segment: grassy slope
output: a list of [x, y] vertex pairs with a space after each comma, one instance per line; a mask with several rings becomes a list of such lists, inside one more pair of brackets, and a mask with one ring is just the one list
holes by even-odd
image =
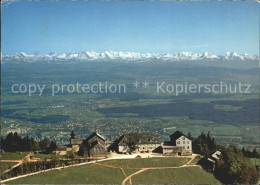
[[8, 169], [17, 164], [16, 162], [1, 162], [1, 172], [2, 172]]
[[138, 169], [123, 169], [126, 175], [128, 176], [140, 170]]
[[180, 166], [186, 163], [191, 159], [189, 158], [180, 158], [169, 157], [165, 158], [151, 158], [135, 159], [117, 160], [111, 160], [102, 162], [103, 165], [109, 165], [117, 167], [128, 168], [136, 168], [155, 167], [167, 167]]
[[[61, 170], [56, 170], [44, 173], [15, 180], [7, 182], [7, 184], [73, 184], [120, 184], [125, 177], [120, 168], [112, 168], [95, 164], [89, 164], [81, 166], [68, 168]], [[197, 167], [188, 167], [190, 168], [173, 169], [153, 170], [149, 170], [145, 172], [139, 174], [133, 177], [134, 183], [177, 183], [197, 183], [204, 184], [215, 183], [213, 184], [219, 183], [212, 174], [208, 173], [201, 169]], [[115, 160], [100, 162], [100, 164], [105, 165], [112, 165], [110, 166], [133, 168], [150, 167], [154, 166], [158, 167], [167, 166], [178, 166], [182, 165], [186, 160], [182, 158], [172, 158], [157, 158], [143, 159], [121, 160]], [[127, 176], [139, 170], [137, 169], [124, 169]]]
[[187, 168], [172, 169], [154, 170], [149, 170], [132, 177], [132, 183], [137, 184], [222, 184], [217, 180], [216, 180], [214, 176], [211, 174], [198, 167], [189, 167]]
[[9, 184], [64, 184], [119, 184], [123, 181], [124, 177], [123, 173], [120, 169], [104, 167], [93, 164], [88, 164], [90, 165], [85, 165], [81, 166], [68, 168], [61, 170], [56, 170], [40, 174], [19, 179], [7, 182]]
[[43, 159], [46, 158], [48, 159], [53, 158], [57, 158], [55, 159], [62, 158], [66, 158], [66, 156], [62, 156], [54, 154], [43, 154], [37, 153], [39, 154], [34, 154], [34, 157], [37, 158]]
[[190, 164], [198, 164], [196, 163], [202, 159], [204, 157], [198, 156], [192, 160]]
[[1, 160], [20, 160], [26, 156], [26, 155], [30, 153], [31, 152], [3, 152], [5, 153], [1, 153]]

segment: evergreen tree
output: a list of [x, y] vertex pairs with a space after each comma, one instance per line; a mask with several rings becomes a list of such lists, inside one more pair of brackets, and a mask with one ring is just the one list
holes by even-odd
[[44, 139], [39, 142], [39, 146], [42, 152], [47, 152], [48, 148], [50, 144], [50, 140], [49, 139], [45, 137]]
[[188, 132], [188, 136], [187, 134], [188, 139], [193, 140], [193, 138], [190, 132]]
[[12, 145], [13, 139], [13, 133], [12, 132], [8, 134], [5, 140], [5, 151], [10, 152], [14, 152], [14, 149]]
[[246, 151], [244, 147], [243, 147], [241, 151], [242, 152], [245, 157], [246, 155]]
[[22, 151], [20, 149], [22, 148], [20, 147], [21, 145], [21, 136], [20, 138], [17, 132], [15, 132], [13, 136], [12, 147], [14, 151]]
[[71, 137], [69, 138], [74, 139], [76, 138], [74, 132], [74, 130], [72, 130], [70, 135]]
[[231, 146], [222, 151], [222, 156], [223, 156], [219, 161], [218, 159], [215, 174], [224, 184], [255, 184], [258, 180], [258, 173], [256, 169], [249, 159], [244, 156], [242, 152], [235, 147]]
[[57, 149], [57, 146], [55, 142], [51, 141], [48, 153], [51, 153]]
[[38, 141], [37, 143], [32, 137], [31, 139], [32, 151], [38, 151], [39, 149]]
[[257, 152], [255, 147], [252, 153], [252, 157], [254, 158], [258, 158], [259, 157]]
[[1, 150], [6, 150], [4, 149], [5, 147], [5, 140], [1, 135], [0, 145], [1, 143]]

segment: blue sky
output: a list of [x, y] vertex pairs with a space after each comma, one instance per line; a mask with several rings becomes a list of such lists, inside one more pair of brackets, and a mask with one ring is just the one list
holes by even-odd
[[183, 51], [188, 51], [199, 53], [206, 51], [218, 54], [223, 54], [227, 51], [235, 51], [239, 53], [247, 53], [251, 55], [259, 54], [259, 4], [255, 2], [143, 2], [138, 1], [134, 2], [115, 2], [93, 1], [85, 2], [81, 1], [73, 2], [42, 2], [14, 2], [9, 4], [3, 3], [2, 12], [2, 30], [1, 35], [3, 55], [9, 55], [23, 51], [30, 54], [39, 51], [40, 53], [59, 52], [76, 52], [90, 50], [101, 52], [108, 50], [121, 51], [146, 52], [159, 53], [175, 53]]

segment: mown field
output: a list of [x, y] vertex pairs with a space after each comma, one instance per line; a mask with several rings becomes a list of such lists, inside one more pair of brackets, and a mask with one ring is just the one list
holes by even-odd
[[123, 181], [124, 177], [124, 176], [121, 170], [117, 168], [113, 168], [105, 167], [94, 164], [89, 164], [83, 166], [73, 167], [61, 170], [56, 170], [44, 173], [15, 180], [7, 182], [7, 184], [119, 184]]
[[1, 171], [2, 172], [3, 172], [8, 169], [9, 169], [13, 166], [17, 164], [16, 162], [2, 162], [1, 160], [1, 169], [0, 167]]
[[132, 178], [132, 183], [135, 184], [221, 184], [212, 174], [207, 172], [199, 167], [187, 167], [189, 168], [168, 169], [152, 170], [148, 170], [137, 175]]
[[161, 167], [172, 167], [184, 165], [186, 163], [191, 159], [189, 158], [180, 158], [168, 157], [166, 158], [153, 158], [135, 159], [116, 160], [112, 160], [101, 162], [100, 163], [100, 164], [105, 165], [123, 168], [125, 169], [138, 168], [156, 167], [160, 166]]
[[[174, 167], [183, 165], [186, 160], [181, 158], [175, 158], [171, 157], [169, 158], [158, 158], [122, 160], [115, 160], [100, 162], [96, 164], [90, 164], [74, 167], [72, 167], [60, 170], [55, 170], [47, 172], [10, 181], [5, 184], [121, 184], [126, 177], [144, 167], [161, 167], [170, 166]], [[217, 184], [220, 182], [215, 179], [213, 175], [209, 173], [198, 167], [186, 167], [188, 168], [166, 169], [154, 170], [150, 170], [143, 172], [132, 178], [132, 182], [138, 184], [140, 183], [149, 184], [156, 183], [154, 184], [162, 183], [166, 184], [187, 183], [213, 184]], [[134, 168], [140, 168], [138, 169], [132, 169]]]
[[25, 156], [29, 154], [31, 152], [1, 152], [1, 160], [22, 160]]

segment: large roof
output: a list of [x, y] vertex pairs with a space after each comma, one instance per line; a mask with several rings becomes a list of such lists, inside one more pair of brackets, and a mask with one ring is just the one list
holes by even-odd
[[217, 161], [219, 158], [220, 155], [221, 157], [221, 152], [220, 151], [216, 151], [216, 152], [212, 154], [212, 158], [216, 159]]
[[129, 133], [123, 134], [119, 139], [119, 143], [117, 144], [121, 145], [125, 145], [127, 143], [144, 144], [160, 144], [162, 141], [158, 138], [149, 133], [140, 133], [132, 132], [134, 133]]
[[93, 133], [86, 139], [87, 141], [91, 139], [92, 137], [97, 136], [98, 137], [104, 141], [106, 141], [105, 137], [96, 132]]
[[101, 143], [97, 141], [95, 141], [91, 144], [90, 149], [91, 149], [95, 147], [99, 147], [100, 149], [100, 147], [106, 149], [106, 147]]
[[177, 131], [172, 134], [170, 136], [171, 139], [175, 140], [181, 137], [181, 136], [185, 136], [187, 139], [187, 136], [182, 133], [183, 132]]

